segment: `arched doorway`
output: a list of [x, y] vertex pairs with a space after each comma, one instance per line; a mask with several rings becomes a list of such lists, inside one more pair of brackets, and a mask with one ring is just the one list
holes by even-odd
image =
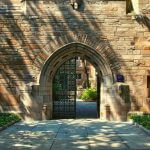
[[[48, 119], [52, 119], [53, 117], [53, 94], [52, 90], [53, 86], [53, 79], [59, 67], [63, 64], [68, 60], [74, 57], [80, 57], [85, 59], [89, 61], [96, 69], [100, 77], [101, 87], [99, 91], [101, 93], [99, 97], [99, 113], [101, 117], [102, 118], [106, 116], [105, 113], [105, 105], [109, 103], [114, 98], [111, 94], [111, 88], [114, 82], [113, 75], [112, 71], [109, 64], [102, 54], [99, 51], [95, 50], [89, 46], [86, 45], [81, 43], [70, 43], [53, 53], [46, 62], [42, 70], [40, 78], [40, 88], [43, 98], [43, 105], [47, 106], [46, 118]], [[109, 91], [107, 90], [109, 87]]]
[[55, 119], [86, 118], [95, 118], [99, 117], [100, 103], [100, 81], [101, 75], [97, 73], [97, 72], [92, 64], [83, 58], [78, 56], [69, 59], [64, 62], [57, 70], [53, 78], [52, 89], [53, 109], [52, 118]]

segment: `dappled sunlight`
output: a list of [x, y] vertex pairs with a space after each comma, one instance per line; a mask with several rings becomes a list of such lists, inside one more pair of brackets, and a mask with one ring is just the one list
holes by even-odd
[[150, 143], [144, 143], [144, 145], [148, 146], [149, 147], [150, 147]]
[[[120, 61], [109, 40], [105, 34], [107, 30], [103, 30], [104, 26], [104, 19], [97, 21], [97, 14], [95, 14], [90, 7], [83, 8], [85, 7], [84, 1], [82, 10], [74, 11], [70, 5], [66, 7], [62, 7], [59, 3], [52, 2], [54, 6], [57, 6], [55, 11], [52, 10], [56, 8], [50, 8], [51, 2], [49, 1], [45, 2], [36, 2], [35, 8], [33, 1], [27, 1], [26, 5], [27, 7], [26, 13], [22, 14], [18, 12], [18, 16], [11, 10], [0, 18], [3, 23], [7, 20], [7, 24], [5, 24], [5, 29], [2, 28], [3, 37], [3, 41], [0, 47], [3, 51], [0, 52], [2, 55], [7, 56], [7, 63], [4, 58], [4, 61], [2, 73], [2, 77], [6, 83], [2, 88], [6, 89], [7, 93], [2, 93], [3, 98], [1, 111], [18, 111], [21, 115], [23, 119], [32, 118], [41, 119], [42, 110], [43, 104], [40, 103], [39, 93], [35, 89], [34, 91], [33, 85], [37, 85], [39, 81], [39, 75], [41, 72], [42, 68], [48, 57], [52, 55], [56, 50], [65, 45], [74, 42], [81, 42], [85, 41], [85, 43], [93, 48], [98, 52], [103, 54], [102, 56], [106, 61], [109, 65], [113, 71], [117, 72], [120, 68]], [[102, 12], [108, 7], [104, 5], [101, 9]], [[11, 6], [13, 4], [11, 0], [7, 0]], [[118, 11], [112, 9], [110, 12], [114, 13]], [[12, 54], [15, 54], [15, 59], [12, 59]], [[25, 5], [23, 1], [20, 5]], [[11, 90], [7, 90], [9, 86]], [[7, 98], [11, 93], [11, 97]], [[109, 22], [107, 26], [109, 29]], [[51, 100], [48, 99], [47, 103]], [[72, 17], [69, 20], [68, 17]], [[74, 22], [73, 24], [70, 22]], [[6, 70], [3, 68], [7, 68]], [[6, 106], [10, 105], [10, 107]]]
[[150, 149], [150, 136], [146, 135], [141, 129], [134, 126], [128, 123], [123, 123], [107, 122], [101, 121], [97, 119], [80, 119], [76, 120], [72, 119], [68, 120], [59, 120], [44, 121], [32, 122], [31, 124], [23, 123], [18, 123], [14, 125], [7, 129], [0, 132], [0, 149], [4, 149], [8, 148], [15, 149], [27, 149], [32, 150], [43, 149], [54, 150], [64, 149], [104, 149], [123, 149], [130, 149], [128, 148], [135, 149]]
[[113, 142], [110, 141], [106, 142], [98, 140], [93, 140], [95, 141], [91, 141], [90, 145], [92, 149], [93, 148], [107, 149], [111, 148], [110, 149], [114, 148], [114, 149], [118, 148], [119, 149], [126, 149], [126, 147], [124, 146], [125, 145], [120, 142], [115, 141]]

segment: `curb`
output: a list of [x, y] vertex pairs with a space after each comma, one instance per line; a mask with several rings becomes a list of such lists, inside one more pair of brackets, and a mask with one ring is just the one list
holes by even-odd
[[141, 125], [139, 125], [139, 129], [140, 127], [146, 134], [150, 135], [150, 130], [147, 129]]
[[150, 135], [150, 130], [147, 129], [141, 125], [139, 125], [139, 124], [135, 122], [132, 124], [139, 128], [148, 135]]
[[2, 127], [0, 127], [0, 131], [4, 130], [10, 126], [20, 121], [21, 120], [16, 120], [18, 121], [13, 121], [7, 124]]

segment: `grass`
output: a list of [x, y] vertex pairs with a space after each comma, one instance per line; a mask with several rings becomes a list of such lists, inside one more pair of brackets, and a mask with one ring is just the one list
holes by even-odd
[[14, 122], [15, 120], [16, 122], [22, 119], [18, 118], [20, 117], [15, 114], [7, 113], [0, 113], [0, 127], [2, 127], [9, 124], [10, 123]]
[[140, 115], [134, 114], [129, 117], [135, 122], [150, 130], [150, 114], [144, 115]]

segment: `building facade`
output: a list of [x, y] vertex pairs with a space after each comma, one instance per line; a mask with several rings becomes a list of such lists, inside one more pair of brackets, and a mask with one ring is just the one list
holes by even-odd
[[[128, 13], [127, 8], [126, 1], [77, 0], [78, 1], [66, 0], [4, 0], [0, 2], [0, 111], [5, 112], [12, 111], [20, 114], [23, 119], [33, 119], [37, 120], [53, 118], [53, 103], [52, 82], [56, 72], [60, 65], [68, 59], [75, 56], [84, 58], [90, 62], [95, 67], [100, 79], [100, 83], [99, 87], [100, 91], [99, 106], [100, 119], [119, 120], [126, 120], [128, 112], [133, 111], [150, 112], [150, 0], [137, 0], [138, 4], [134, 9], [138, 8], [138, 12]], [[122, 78], [120, 83], [118, 77]]]
[[89, 87], [94, 89], [97, 90], [97, 74], [95, 69], [93, 65], [86, 60], [82, 60], [79, 56], [76, 61], [76, 70], [77, 78], [76, 82], [77, 90], [77, 98], [80, 98], [84, 90], [84, 89], [89, 88]]

